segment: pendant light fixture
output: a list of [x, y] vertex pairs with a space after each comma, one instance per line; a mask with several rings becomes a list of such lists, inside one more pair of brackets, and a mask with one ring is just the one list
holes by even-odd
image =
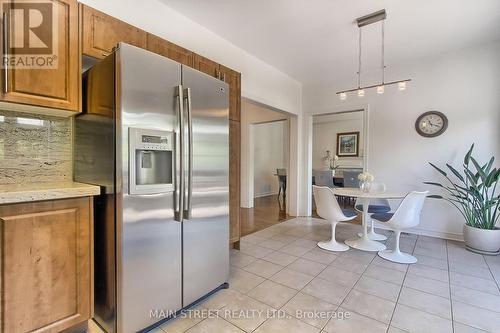
[[[411, 79], [398, 80], [398, 81], [385, 82], [385, 71], [386, 67], [385, 62], [385, 20], [387, 16], [385, 9], [384, 9], [356, 19], [359, 30], [359, 43], [358, 66], [358, 81], [357, 79], [358, 84], [357, 88], [350, 89], [337, 92], [336, 94], [339, 95], [340, 100], [347, 100], [347, 93], [358, 91], [357, 92], [358, 97], [364, 97], [366, 89], [376, 88], [377, 94], [383, 94], [385, 91], [385, 87], [391, 85], [398, 85], [398, 89], [402, 91], [406, 89], [407, 84]], [[382, 37], [381, 48], [381, 62], [382, 76], [381, 81], [379, 84], [361, 87], [362, 51], [362, 27], [381, 21], [381, 33]]]

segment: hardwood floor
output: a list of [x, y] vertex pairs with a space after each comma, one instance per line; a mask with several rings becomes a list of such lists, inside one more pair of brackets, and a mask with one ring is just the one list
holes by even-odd
[[282, 196], [278, 197], [277, 195], [272, 195], [254, 199], [254, 208], [241, 208], [241, 237], [263, 229], [291, 218], [286, 212], [286, 205]]

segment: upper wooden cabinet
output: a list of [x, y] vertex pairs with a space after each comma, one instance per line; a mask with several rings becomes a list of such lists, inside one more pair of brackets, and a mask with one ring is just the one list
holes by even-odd
[[194, 59], [194, 53], [188, 50], [154, 35], [147, 33], [147, 49], [152, 52], [159, 54], [187, 66], [193, 67]]
[[230, 99], [229, 105], [230, 105], [229, 115], [229, 119], [235, 121], [240, 121], [241, 99], [241, 74], [224, 66], [220, 65], [220, 73], [221, 79], [229, 85], [230, 91], [229, 95]]
[[142, 30], [92, 8], [81, 4], [80, 9], [82, 12], [82, 53], [86, 55], [101, 59], [109, 55], [119, 42], [124, 42], [141, 48], [146, 49], [146, 45], [147, 33]]
[[217, 63], [209, 59], [204, 57], [197, 54], [195, 54], [194, 59], [194, 65], [193, 67], [198, 70], [209, 75], [220, 79], [221, 78], [220, 73], [220, 65]]
[[[1, 100], [8, 102], [75, 111], [79, 110], [80, 83], [81, 79], [80, 72], [80, 58], [78, 24], [78, 4], [76, 0], [52, 0], [54, 7], [53, 11], [56, 28], [51, 30], [55, 33], [53, 46], [58, 48], [52, 50], [55, 61], [53, 68], [37, 68], [29, 69], [7, 65], [3, 71]], [[12, 47], [13, 41], [7, 39], [6, 43], [10, 48], [9, 56], [23, 56], [26, 51], [18, 51]], [[6, 25], [9, 30], [4, 33], [2, 28], [2, 36], [8, 36], [13, 39], [13, 29], [14, 22], [8, 21]], [[15, 33], [16, 42], [18, 42], [20, 28]], [[0, 1], [2, 7], [7, 1]]]
[[6, 333], [22, 333], [27, 332], [54, 333], [70, 328], [91, 318], [92, 314], [92, 272], [93, 244], [92, 197], [7, 205], [0, 206], [1, 256], [1, 296], [2, 302], [0, 331]]

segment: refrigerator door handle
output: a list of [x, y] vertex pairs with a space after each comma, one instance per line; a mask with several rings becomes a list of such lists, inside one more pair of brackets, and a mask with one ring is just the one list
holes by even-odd
[[[182, 85], [178, 85], [175, 92], [178, 105], [178, 134], [175, 146], [175, 151], [176, 159], [179, 155], [179, 182], [176, 181], [176, 185], [174, 193], [175, 203], [175, 220], [179, 222], [183, 221], [184, 198], [185, 186], [184, 152], [184, 138], [185, 134], [184, 127], [185, 127], [184, 120], [184, 98], [183, 93], [184, 93]], [[177, 179], [177, 162], [176, 164], [175, 176]]]
[[187, 102], [187, 112], [188, 134], [188, 168], [187, 191], [186, 206], [185, 204], [184, 218], [190, 220], [192, 213], [192, 194], [193, 172], [193, 137], [192, 114], [192, 110], [191, 89], [187, 87], [184, 91], [184, 97]]

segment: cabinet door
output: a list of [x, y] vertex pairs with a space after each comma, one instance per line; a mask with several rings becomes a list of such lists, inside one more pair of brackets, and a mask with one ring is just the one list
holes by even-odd
[[92, 202], [90, 198], [75, 199], [0, 206], [1, 248], [2, 269], [1, 274], [2, 287], [1, 294], [2, 304], [1, 313], [2, 321], [1, 332], [17, 333], [24, 332], [58, 332], [85, 321], [91, 317], [91, 251], [92, 231], [91, 210]]
[[83, 83], [83, 89], [86, 91], [84, 105], [86, 106], [84, 112], [91, 113], [106, 117], [112, 119], [114, 114], [115, 98], [115, 63], [112, 58], [108, 58], [101, 61], [94, 66], [100, 68], [97, 70], [91, 70], [84, 74]]
[[[2, 100], [10, 102], [77, 111], [79, 110], [80, 74], [78, 19], [78, 4], [76, 0], [54, 0], [53, 20], [57, 26], [55, 38], [57, 42], [53, 46], [58, 48], [52, 51], [57, 58], [53, 68], [43, 68], [29, 69], [9, 66], [5, 69], [2, 76], [3, 84]], [[6, 24], [9, 30], [1, 35], [8, 36], [7, 45], [13, 47], [12, 37], [18, 42], [20, 32], [12, 30], [14, 23], [11, 18]], [[11, 48], [10, 54], [16, 56], [22, 56], [20, 52], [16, 52], [16, 48]], [[7, 1], [1, 1], [3, 5]]]
[[161, 55], [188, 66], [193, 67], [193, 60], [194, 54], [190, 51], [177, 45], [151, 34], [147, 34], [147, 49], [150, 51]]
[[81, 5], [82, 15], [82, 41], [83, 45], [82, 50], [83, 54], [101, 59], [109, 55], [119, 42], [124, 42], [142, 48], [146, 49], [146, 32], [142, 30], [85, 5]]
[[213, 77], [220, 78], [220, 68], [219, 64], [209, 59], [204, 57], [197, 54], [195, 54], [194, 57], [194, 68]]
[[221, 65], [220, 67], [221, 75], [221, 79], [225, 81], [230, 87], [229, 120], [240, 121], [241, 97], [241, 74], [235, 71]]
[[229, 184], [230, 206], [229, 210], [230, 220], [230, 243], [238, 242], [240, 238], [240, 139], [241, 135], [240, 122], [230, 120], [229, 135], [229, 151], [230, 155], [229, 176]]

